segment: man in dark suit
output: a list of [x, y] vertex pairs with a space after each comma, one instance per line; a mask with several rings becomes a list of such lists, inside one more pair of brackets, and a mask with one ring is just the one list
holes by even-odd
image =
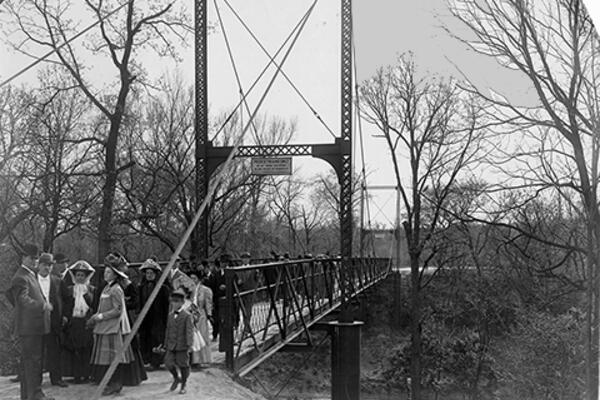
[[57, 253], [53, 255], [54, 259], [54, 263], [52, 267], [51, 274], [58, 277], [61, 279], [67, 274], [66, 270], [68, 266], [69, 260], [63, 253]]
[[21, 400], [53, 400], [51, 397], [46, 397], [41, 389], [42, 377], [42, 353], [43, 335], [50, 330], [49, 315], [52, 310], [52, 305], [45, 299], [36, 277], [37, 267], [38, 248], [34, 245], [23, 245], [21, 250], [22, 262], [12, 279], [10, 286], [7, 292], [9, 300], [15, 308], [15, 330], [20, 339], [21, 349], [20, 378]]
[[217, 258], [214, 262], [214, 269], [207, 280], [207, 286], [213, 291], [213, 334], [213, 341], [216, 341], [220, 332], [221, 324], [221, 304], [226, 294], [225, 276], [224, 271], [221, 266], [221, 261]]
[[[243, 329], [242, 333], [249, 332], [251, 331], [251, 323], [253, 312], [254, 303], [256, 299], [256, 293], [254, 293], [247, 295], [240, 299], [240, 304], [236, 304], [237, 308], [240, 308], [241, 303], [243, 300], [245, 312], [243, 320]], [[251, 290], [254, 292], [258, 285], [259, 279], [259, 275], [258, 270], [249, 270], [240, 274], [244, 277], [238, 283], [240, 287], [240, 291], [247, 291]], [[240, 255], [242, 266], [249, 266], [251, 262], [251, 256], [249, 252], [244, 252]]]
[[63, 309], [61, 291], [61, 280], [56, 276], [50, 273], [53, 267], [54, 261], [53, 255], [48, 253], [42, 253], [39, 258], [38, 263], [38, 282], [47, 301], [49, 301], [53, 308], [50, 314], [50, 331], [43, 336], [43, 364], [50, 373], [51, 384], [55, 386], [65, 387], [69, 386], [62, 380], [61, 361], [61, 337], [63, 322]]

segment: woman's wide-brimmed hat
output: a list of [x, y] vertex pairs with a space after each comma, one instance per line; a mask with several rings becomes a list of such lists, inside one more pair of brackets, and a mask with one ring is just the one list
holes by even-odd
[[72, 272], [73, 273], [79, 272], [83, 272], [87, 274], [91, 274], [95, 272], [95, 269], [87, 262], [83, 260], [79, 260], [69, 267], [68, 270]]
[[142, 272], [149, 269], [149, 270], [153, 270], [159, 274], [163, 271], [162, 270], [160, 266], [157, 262], [152, 259], [147, 259], [141, 266], [139, 269]]
[[128, 279], [128, 275], [124, 272], [124, 268], [127, 266], [127, 262], [125, 258], [119, 253], [115, 252], [111, 252], [105, 257], [104, 262], [105, 267], [112, 269], [119, 277], [124, 279]]

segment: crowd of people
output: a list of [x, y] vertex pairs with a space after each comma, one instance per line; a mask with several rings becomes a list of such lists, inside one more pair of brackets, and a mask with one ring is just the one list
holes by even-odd
[[[220, 328], [219, 299], [225, 296], [225, 276], [220, 259], [210, 268], [207, 260], [183, 272], [180, 258], [173, 266], [151, 305], [130, 345], [124, 349], [125, 341], [137, 316], [152, 294], [163, 272], [156, 258], [150, 257], [135, 271], [130, 271], [125, 257], [117, 252], [111, 252], [104, 259], [101, 279], [92, 280], [98, 270], [82, 259], [68, 266], [68, 260], [61, 254], [40, 253], [35, 245], [28, 244], [21, 247], [21, 263], [11, 281], [7, 296], [15, 310], [15, 332], [19, 339], [22, 351], [18, 377], [22, 400], [53, 400], [44, 394], [41, 387], [43, 368], [49, 371], [51, 385], [65, 387], [71, 384], [98, 384], [115, 358], [120, 357], [118, 366], [103, 394], [107, 395], [119, 393], [123, 386], [135, 386], [147, 379], [146, 371], [165, 367], [173, 376], [172, 390], [180, 389], [180, 393], [186, 393], [186, 382], [192, 368], [202, 368], [211, 363], [211, 342], [217, 340]], [[249, 263], [250, 255], [246, 252], [242, 256], [242, 264]]]

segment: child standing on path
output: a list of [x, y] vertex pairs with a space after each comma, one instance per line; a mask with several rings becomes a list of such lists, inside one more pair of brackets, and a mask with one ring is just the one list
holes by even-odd
[[[165, 334], [164, 349], [166, 352], [164, 362], [166, 368], [170, 371], [174, 378], [170, 391], [175, 391], [177, 387], [181, 382], [180, 394], [186, 394], [186, 385], [187, 379], [190, 373], [190, 357], [189, 353], [192, 351], [194, 326], [192, 316], [189, 312], [183, 309], [185, 294], [183, 290], [177, 289], [171, 293], [170, 299], [173, 311], [169, 313]], [[180, 377], [178, 374], [178, 368], [180, 371]]]

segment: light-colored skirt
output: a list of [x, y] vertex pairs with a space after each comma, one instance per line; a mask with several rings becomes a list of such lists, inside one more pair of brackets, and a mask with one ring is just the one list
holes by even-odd
[[194, 328], [193, 335], [193, 341], [192, 350], [194, 351], [198, 351], [202, 349], [202, 348], [206, 346], [206, 343], [199, 330], [195, 329]]
[[211, 363], [212, 359], [211, 356], [210, 339], [208, 321], [206, 314], [202, 313], [198, 325], [199, 331], [205, 343], [198, 353], [198, 359], [197, 363], [204, 364]]
[[203, 348], [206, 348], [207, 344], [198, 329], [194, 328], [193, 336], [193, 340], [191, 360], [192, 364], [199, 364], [202, 362], [202, 358], [201, 353]]
[[[124, 346], [124, 337], [120, 334], [102, 334], [104, 335], [94, 334], [94, 344], [91, 359], [91, 364], [98, 365], [110, 365], [111, 363]], [[129, 345], [121, 358], [120, 363], [125, 364], [131, 363], [134, 359], [134, 355], [130, 345]]]

